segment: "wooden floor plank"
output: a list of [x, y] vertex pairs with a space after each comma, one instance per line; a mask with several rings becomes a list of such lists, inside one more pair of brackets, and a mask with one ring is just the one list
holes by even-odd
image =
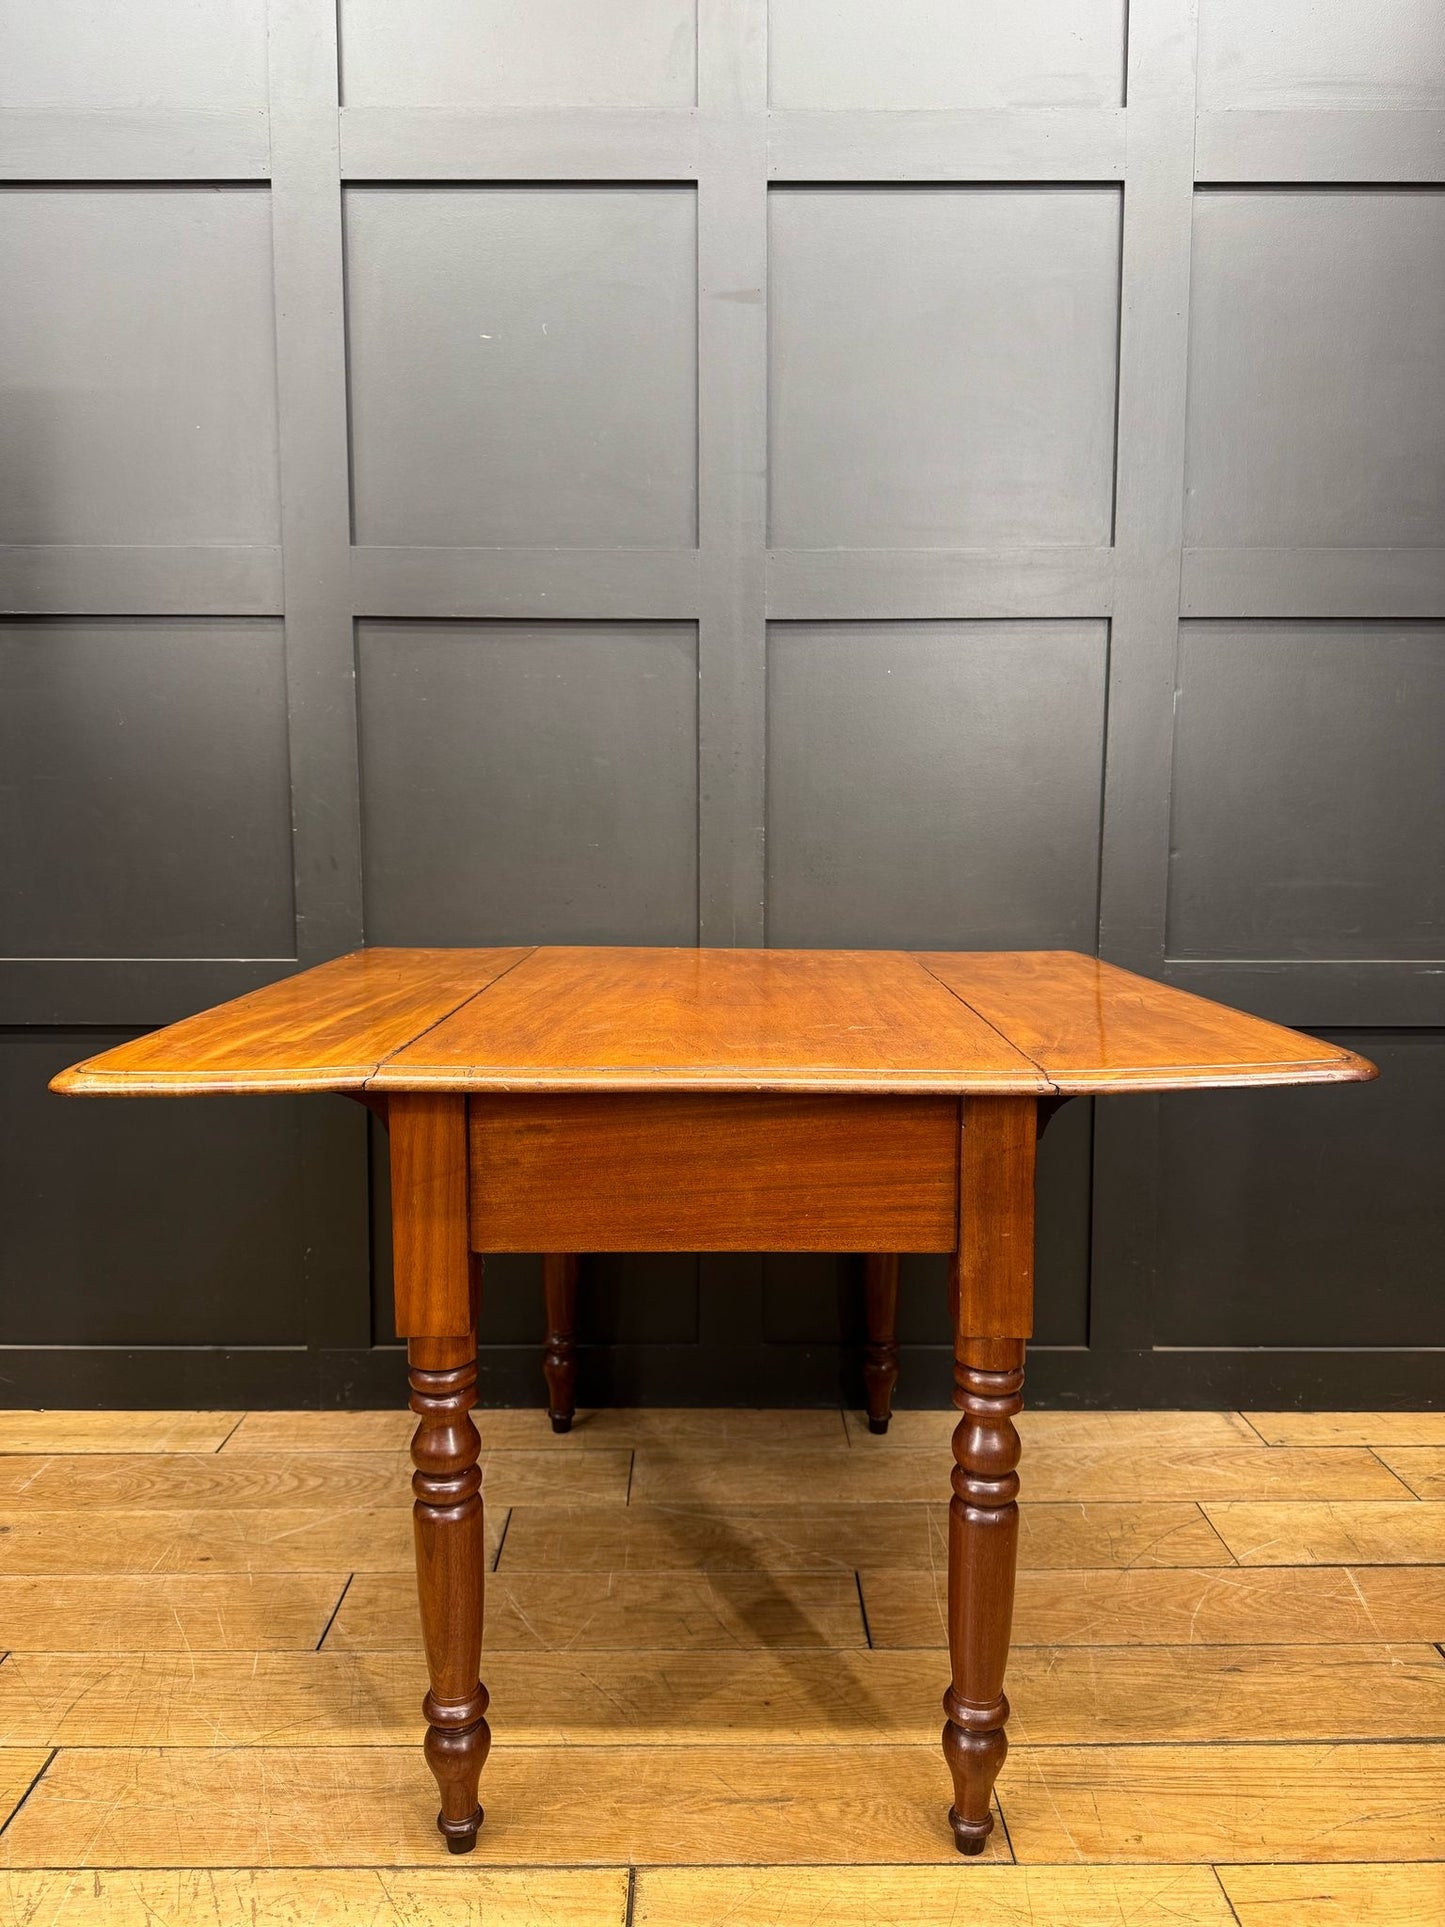
[[0, 1829], [8, 1824], [30, 1791], [33, 1783], [50, 1758], [50, 1749], [43, 1747], [0, 1748]]
[[[723, 1652], [742, 1648], [845, 1648], [867, 1644], [854, 1573], [608, 1574], [566, 1583], [550, 1573], [500, 1572], [487, 1576], [484, 1643], [488, 1652], [565, 1651]], [[419, 1650], [417, 1607], [413, 1580], [400, 1574], [359, 1574], [352, 1582], [326, 1640], [326, 1648], [356, 1651]]]
[[1232, 1927], [1233, 1915], [1209, 1868], [966, 1866], [939, 1868], [860, 1867], [640, 1869], [632, 1917], [634, 1927]]
[[1013, 1748], [1001, 1802], [1019, 1863], [1414, 1860], [1438, 1854], [1445, 1834], [1445, 1745], [1392, 1744], [1152, 1746], [1107, 1748]]
[[1433, 1644], [1339, 1646], [1021, 1647], [1009, 1665], [1010, 1737], [1017, 1744], [1121, 1744], [1131, 1742], [1189, 1742], [1370, 1739], [1433, 1739], [1445, 1735], [1445, 1661]]
[[[1359, 1447], [1316, 1451], [1237, 1442], [1195, 1451], [1146, 1445], [1127, 1452], [1111, 1446], [1045, 1445], [1025, 1452], [1020, 1469], [1024, 1502], [1110, 1501], [1114, 1502], [1258, 1500], [1405, 1500], [1412, 1494], [1373, 1452]], [[886, 1438], [880, 1450], [779, 1453], [746, 1447], [722, 1455], [684, 1453], [669, 1447], [642, 1446], [637, 1451], [630, 1492], [634, 1503], [742, 1507], [788, 1504], [800, 1488], [825, 1494], [830, 1504], [947, 1501], [952, 1460], [950, 1453], [890, 1450]]]
[[1377, 1454], [1420, 1500], [1445, 1501], [1445, 1444], [1410, 1447], [1379, 1447]]
[[[1260, 1438], [1238, 1413], [1210, 1411], [1109, 1411], [1035, 1410], [1026, 1405], [1015, 1421], [1026, 1456], [1037, 1449], [1208, 1451], [1246, 1444], [1258, 1447]], [[886, 1434], [871, 1434], [864, 1412], [848, 1411], [846, 1421], [850, 1443], [870, 1453], [933, 1451], [942, 1453], [947, 1463], [952, 1434], [961, 1414], [950, 1406], [935, 1409], [894, 1411]]]
[[[578, 1412], [568, 1434], [552, 1433], [545, 1409], [477, 1409], [472, 1413], [485, 1448], [570, 1454], [597, 1449], [628, 1452], [642, 1444], [674, 1441], [707, 1452], [747, 1444], [781, 1451], [847, 1442], [839, 1409], [785, 1411], [736, 1409], [616, 1408]], [[417, 1423], [407, 1410], [362, 1412], [260, 1412], [247, 1414], [225, 1447], [225, 1453], [404, 1451]]]
[[1209, 1505], [1205, 1513], [1235, 1557], [1242, 1565], [1361, 1564], [1392, 1565], [1445, 1563], [1445, 1503], [1414, 1502], [1341, 1505], [1280, 1503]]
[[1434, 1411], [1369, 1413], [1365, 1412], [1249, 1412], [1240, 1415], [1269, 1444], [1311, 1446], [1360, 1445], [1379, 1446], [1445, 1445], [1445, 1410]]
[[52, 1577], [0, 1577], [0, 1649], [17, 1652], [54, 1650], [59, 1641], [71, 1652], [115, 1653], [122, 1651], [176, 1652], [314, 1650], [346, 1587], [347, 1572], [327, 1572], [106, 1577], [103, 1584], [68, 1583], [61, 1593]]
[[[489, 1757], [482, 1792], [487, 1817], [474, 1864], [591, 1865], [722, 1863], [954, 1863], [957, 1858], [947, 1824], [948, 1774], [938, 1747], [741, 1748], [509, 1747], [497, 1744]], [[435, 1827], [436, 1793], [416, 1745], [404, 1748], [62, 1749], [0, 1839], [0, 1866], [39, 1868], [206, 1866], [434, 1866], [442, 1850]], [[996, 1827], [985, 1857], [1009, 1859], [1005, 1835]]]
[[[1445, 1567], [1347, 1569], [1323, 1566], [1299, 1568], [1020, 1572], [1013, 1624], [1014, 1642], [1050, 1645], [1254, 1645], [1311, 1642], [1432, 1642], [1445, 1639]], [[873, 1644], [881, 1648], [942, 1647], [945, 1643], [944, 1574], [862, 1569], [861, 1587]]]
[[[513, 1510], [500, 1565], [506, 1571], [748, 1571], [850, 1570], [864, 1563], [930, 1570], [946, 1562], [947, 1504], [943, 1499], [933, 1504], [829, 1504], [729, 1508], [632, 1504], [624, 1509], [573, 1510], [519, 1506]], [[1020, 1509], [1020, 1567], [1233, 1563], [1198, 1506], [1166, 1502], [1151, 1504], [1025, 1505]]]
[[[390, 1509], [329, 1512], [318, 1509], [280, 1508], [230, 1511], [171, 1511], [107, 1510], [80, 1515], [73, 1512], [0, 1512], [0, 1574], [99, 1578], [117, 1574], [295, 1572], [316, 1570], [413, 1571], [415, 1558], [410, 1510]], [[508, 1515], [494, 1505], [485, 1515], [489, 1556], [494, 1557]]]
[[625, 1869], [560, 1870], [498, 1869], [467, 1863], [462, 1867], [392, 1870], [364, 1868], [270, 1872], [247, 1869], [86, 1872], [0, 1872], [0, 1923], [5, 1927], [239, 1927], [243, 1922], [255, 1927], [624, 1927], [628, 1879]]
[[0, 1411], [0, 1454], [216, 1452], [242, 1421], [240, 1412], [168, 1411]]
[[[221, 1456], [258, 1454], [349, 1455], [361, 1452], [378, 1452], [396, 1456], [406, 1452], [417, 1426], [417, 1417], [404, 1407], [383, 1410], [269, 1411], [247, 1413], [225, 1443]], [[507, 1413], [508, 1420], [517, 1421], [518, 1443], [524, 1430], [528, 1435], [524, 1445], [542, 1450], [546, 1442], [541, 1433], [546, 1424], [545, 1413]]]
[[[229, 1510], [286, 1507], [409, 1509], [412, 1499], [410, 1454], [403, 1450], [389, 1453], [274, 1453], [149, 1456], [0, 1457], [0, 1509], [197, 1509]], [[549, 1452], [485, 1452], [481, 1460], [486, 1500], [491, 1504], [621, 1505], [627, 1498], [631, 1453], [593, 1449], [570, 1460]]]
[[1405, 1865], [1273, 1866], [1222, 1866], [1217, 1874], [1232, 1904], [1240, 1927], [1422, 1927], [1445, 1920], [1445, 1864], [1438, 1860], [1430, 1864]]
[[[487, 1649], [483, 1665], [498, 1744], [594, 1746], [762, 1745], [927, 1744], [936, 1737], [947, 1662], [937, 1652], [736, 1650], [725, 1652], [542, 1653]], [[1019, 1648], [1009, 1665], [1010, 1735], [1016, 1744], [1121, 1744], [1126, 1742], [1436, 1737], [1445, 1732], [1445, 1661], [1433, 1646], [1155, 1648]], [[0, 1669], [0, 1746], [103, 1746], [404, 1745], [415, 1740], [426, 1667], [416, 1651], [225, 1654], [13, 1655]]]

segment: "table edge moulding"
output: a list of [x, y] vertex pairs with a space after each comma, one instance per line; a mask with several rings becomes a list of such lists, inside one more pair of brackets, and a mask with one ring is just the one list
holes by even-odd
[[[859, 1251], [885, 1284], [900, 1251], [949, 1254], [956, 1384], [947, 1616], [951, 1664], [942, 1742], [955, 1793], [949, 1821], [960, 1851], [980, 1852], [993, 1825], [992, 1790], [1007, 1749], [1005, 1683], [1017, 1551], [1019, 1435], [1025, 1345], [1032, 1332], [1035, 1147], [1040, 1128], [1073, 1095], [1364, 1081], [1376, 1070], [1358, 1055], [1073, 952], [814, 951], [502, 946], [476, 949], [371, 948], [343, 956], [66, 1069], [50, 1087], [63, 1094], [155, 1096], [326, 1091], [364, 1100], [390, 1129], [396, 1330], [408, 1349], [418, 1592], [428, 1673], [425, 1754], [441, 1793], [440, 1831], [453, 1852], [472, 1848], [482, 1819], [478, 1788], [490, 1740], [480, 1668], [485, 1560], [478, 1433], [472, 1421], [482, 1252], [547, 1253], [555, 1303], [568, 1304], [576, 1251]], [[886, 1290], [869, 1367], [891, 1372]]]

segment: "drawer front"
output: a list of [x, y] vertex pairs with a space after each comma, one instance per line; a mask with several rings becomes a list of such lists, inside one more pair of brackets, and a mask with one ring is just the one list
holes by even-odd
[[954, 1097], [621, 1094], [476, 1096], [469, 1103], [471, 1244], [476, 1251], [953, 1251], [957, 1232], [959, 1105]]

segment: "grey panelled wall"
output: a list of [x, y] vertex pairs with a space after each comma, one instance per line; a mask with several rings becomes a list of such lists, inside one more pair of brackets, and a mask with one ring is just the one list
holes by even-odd
[[[1445, 41], [1436, 0], [1117, 0], [453, 0], [277, 0], [0, 0], [0, 1339], [0, 1400], [171, 1403], [399, 1400], [402, 1376], [388, 1322], [384, 1161], [345, 1101], [79, 1105], [43, 1094], [59, 1063], [359, 943], [554, 940], [1080, 948], [1356, 1044], [1385, 1072], [1370, 1089], [1121, 1100], [1065, 1109], [1043, 1143], [1036, 1399], [1411, 1402], [1439, 1395], [1445, 1123]], [[584, 1397], [806, 1401], [853, 1393], [861, 1317], [858, 1261], [704, 1256], [587, 1262]], [[485, 1308], [489, 1395], [538, 1397], [539, 1267], [496, 1263]], [[910, 1260], [901, 1297], [905, 1400], [941, 1399], [947, 1381], [943, 1267]]]

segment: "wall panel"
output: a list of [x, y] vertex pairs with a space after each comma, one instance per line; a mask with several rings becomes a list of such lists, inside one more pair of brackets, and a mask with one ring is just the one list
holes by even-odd
[[1445, 338], [1435, 321], [1445, 301], [1445, 190], [1296, 188], [1205, 191], [1195, 199], [1185, 540], [1207, 548], [1438, 546], [1445, 523]]
[[0, 622], [0, 767], [5, 768], [9, 803], [0, 819], [0, 947], [9, 956], [289, 956], [295, 941], [290, 855], [285, 678], [279, 621], [52, 620]]
[[1122, 103], [1126, 6], [1123, 0], [1096, 0], [1087, 8], [1067, 8], [1052, 0], [982, 0], [963, 8], [949, 0], [899, 0], [885, 10], [861, 0], [773, 0], [769, 10], [770, 99], [776, 107], [837, 110], [1069, 107], [1115, 106]]
[[432, 0], [423, 18], [396, 0], [340, 0], [343, 98], [348, 106], [455, 106], [509, 109], [563, 106], [589, 108], [686, 108], [695, 100], [695, 8], [692, 0], [562, 0]]
[[1176, 722], [1168, 940], [1172, 957], [1439, 958], [1445, 951], [1445, 629], [1440, 624], [1183, 623]]
[[1199, 0], [1199, 103], [1205, 109], [1413, 109], [1445, 106], [1445, 42], [1437, 10], [1416, 0], [1378, 0], [1366, 7], [1306, 0], [1272, 0], [1267, 8], [1251, 0]]
[[187, 113], [197, 108], [266, 111], [266, 0], [126, 0], [124, 7], [96, 6], [93, 0], [0, 0], [0, 43], [5, 48], [0, 70], [0, 110], [145, 110]]
[[1120, 202], [1114, 189], [972, 188], [774, 188], [770, 202], [770, 533], [774, 547], [895, 549], [1107, 542], [1111, 520]]
[[382, 943], [636, 942], [689, 944], [696, 942], [696, 642], [688, 625], [363, 623], [358, 630], [367, 939]]
[[11, 186], [0, 189], [0, 420], [0, 540], [9, 544], [158, 544], [274, 542], [279, 532], [276, 388], [269, 196], [263, 187]]
[[1098, 850], [1107, 630], [1103, 623], [868, 623], [772, 624], [769, 639], [768, 939], [779, 946], [956, 948], [1092, 948], [1097, 920]]
[[396, 545], [691, 546], [696, 534], [696, 294], [694, 194], [683, 187], [519, 187], [356, 188], [347, 194], [347, 256], [355, 530], [358, 542]]

